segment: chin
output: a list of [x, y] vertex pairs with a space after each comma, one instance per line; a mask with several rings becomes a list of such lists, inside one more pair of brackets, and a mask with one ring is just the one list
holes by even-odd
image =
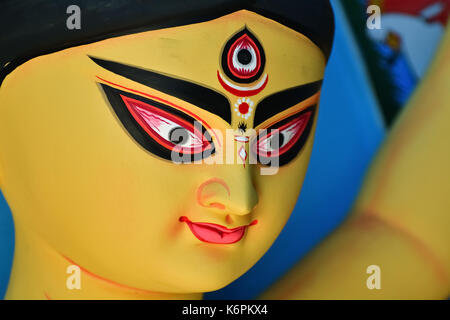
[[[182, 280], [172, 282], [168, 291], [175, 293], [202, 293], [220, 290], [239, 278], [243, 273], [244, 275], [246, 269], [239, 273], [233, 268], [226, 269], [215, 270], [207, 273], [194, 270], [191, 272], [187, 272], [184, 268]], [[179, 278], [179, 274], [172, 276], [172, 279]]]

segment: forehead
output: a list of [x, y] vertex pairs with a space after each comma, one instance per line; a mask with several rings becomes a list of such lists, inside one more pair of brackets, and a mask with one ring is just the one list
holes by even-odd
[[[9, 92], [14, 82], [16, 92], [21, 88], [27, 90], [27, 96], [36, 103], [42, 100], [41, 108], [45, 107], [56, 112], [63, 112], [49, 105], [48, 96], [71, 95], [73, 99], [50, 100], [59, 106], [62, 100], [68, 106], [76, 101], [77, 112], [93, 112], [88, 106], [101, 104], [104, 99], [96, 85], [100, 77], [120, 86], [159, 97], [193, 112], [212, 126], [219, 129], [226, 126], [213, 114], [186, 101], [149, 87], [104, 69], [92, 61], [89, 57], [95, 57], [135, 67], [144, 70], [149, 70], [178, 79], [187, 81], [217, 92], [228, 100], [232, 116], [232, 127], [237, 128], [242, 120], [237, 111], [240, 98], [226, 90], [218, 80], [218, 71], [222, 71], [222, 53], [230, 39], [245, 28], [251, 32], [264, 50], [265, 60], [264, 72], [269, 79], [264, 89], [250, 98], [257, 110], [261, 101], [278, 92], [322, 79], [326, 61], [320, 49], [305, 36], [276, 22], [249, 11], [243, 10], [203, 23], [126, 35], [64, 50], [32, 59], [19, 67], [10, 74], [2, 86], [3, 93]], [[255, 109], [247, 122], [249, 128], [254, 127]], [[292, 111], [286, 110], [281, 113], [276, 112], [276, 118], [283, 117]], [[247, 84], [235, 83], [240, 86], [255, 86], [261, 78], [252, 83]], [[273, 121], [273, 113], [269, 113], [272, 118], [260, 126], [264, 126]], [[84, 92], [74, 96], [73, 92]], [[80, 110], [80, 105], [87, 107]], [[317, 100], [317, 94], [313, 98]]]
[[281, 90], [322, 79], [325, 66], [325, 59], [319, 48], [303, 35], [276, 22], [249, 11], [243, 10], [211, 21], [185, 26], [146, 32], [108, 39], [88, 46], [86, 54], [163, 73], [191, 81], [216, 90], [227, 96], [231, 103], [235, 97], [222, 87], [217, 78], [217, 71], [221, 69], [221, 62], [222, 52], [227, 42], [237, 33], [246, 28], [258, 39], [264, 51], [266, 59], [265, 71], [270, 80], [263, 91], [253, 98], [257, 100]]

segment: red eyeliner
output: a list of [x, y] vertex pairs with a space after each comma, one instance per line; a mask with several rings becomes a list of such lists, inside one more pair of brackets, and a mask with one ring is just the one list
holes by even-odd
[[[154, 130], [149, 122], [151, 122], [143, 113], [148, 112], [154, 115], [153, 117], [160, 117], [158, 121], [164, 121], [163, 118], [173, 122], [191, 132], [202, 142], [202, 145], [194, 148], [190, 147], [183, 148], [183, 153], [194, 153], [203, 152], [206, 150], [211, 148], [211, 144], [204, 139], [201, 131], [197, 130], [194, 125], [166, 111], [160, 109], [154, 106], [135, 99], [133, 99], [121, 94], [120, 95], [128, 110], [143, 129], [155, 140], [166, 148], [172, 150], [175, 146], [175, 145], [160, 138], [159, 134]], [[140, 109], [147, 110], [145, 111], [140, 111]]]
[[265, 154], [259, 151], [260, 142], [270, 138], [274, 134], [272, 133], [268, 134], [255, 144], [253, 148], [255, 152], [264, 156], [268, 156], [272, 157], [281, 155], [291, 148], [299, 139], [302, 135], [311, 119], [312, 111], [308, 111], [303, 113], [294, 119], [283, 125], [279, 128], [276, 128], [277, 131], [280, 132], [296, 124], [297, 126], [295, 135], [287, 145], [282, 148], [277, 152], [274, 152]]
[[220, 145], [221, 147], [220, 139], [219, 141], [218, 137], [212, 128], [204, 121], [200, 118], [194, 113], [171, 102], [156, 96], [152, 95], [136, 90], [120, 85], [114, 83], [104, 79], [98, 76], [96, 76], [96, 78], [104, 82], [117, 87], [133, 92], [158, 101], [168, 105], [174, 108], [182, 111], [199, 121], [216, 137], [216, 139], [215, 143], [217, 143], [219, 147]]

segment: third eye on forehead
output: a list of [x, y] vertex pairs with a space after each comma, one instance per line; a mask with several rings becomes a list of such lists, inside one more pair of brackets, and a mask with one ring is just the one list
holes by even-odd
[[239, 51], [237, 55], [237, 58], [240, 63], [244, 65], [248, 65], [252, 60], [252, 56], [249, 50], [245, 49], [243, 49]]

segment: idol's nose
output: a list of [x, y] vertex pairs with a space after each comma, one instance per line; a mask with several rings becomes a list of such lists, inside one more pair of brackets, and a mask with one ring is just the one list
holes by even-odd
[[222, 211], [227, 214], [232, 215], [237, 215], [241, 216], [250, 214], [258, 202], [258, 196], [252, 181], [251, 171], [248, 167], [244, 169], [242, 166], [237, 167], [232, 165], [220, 172], [220, 176], [208, 179], [200, 185], [197, 191], [197, 195], [198, 203], [204, 207]]

